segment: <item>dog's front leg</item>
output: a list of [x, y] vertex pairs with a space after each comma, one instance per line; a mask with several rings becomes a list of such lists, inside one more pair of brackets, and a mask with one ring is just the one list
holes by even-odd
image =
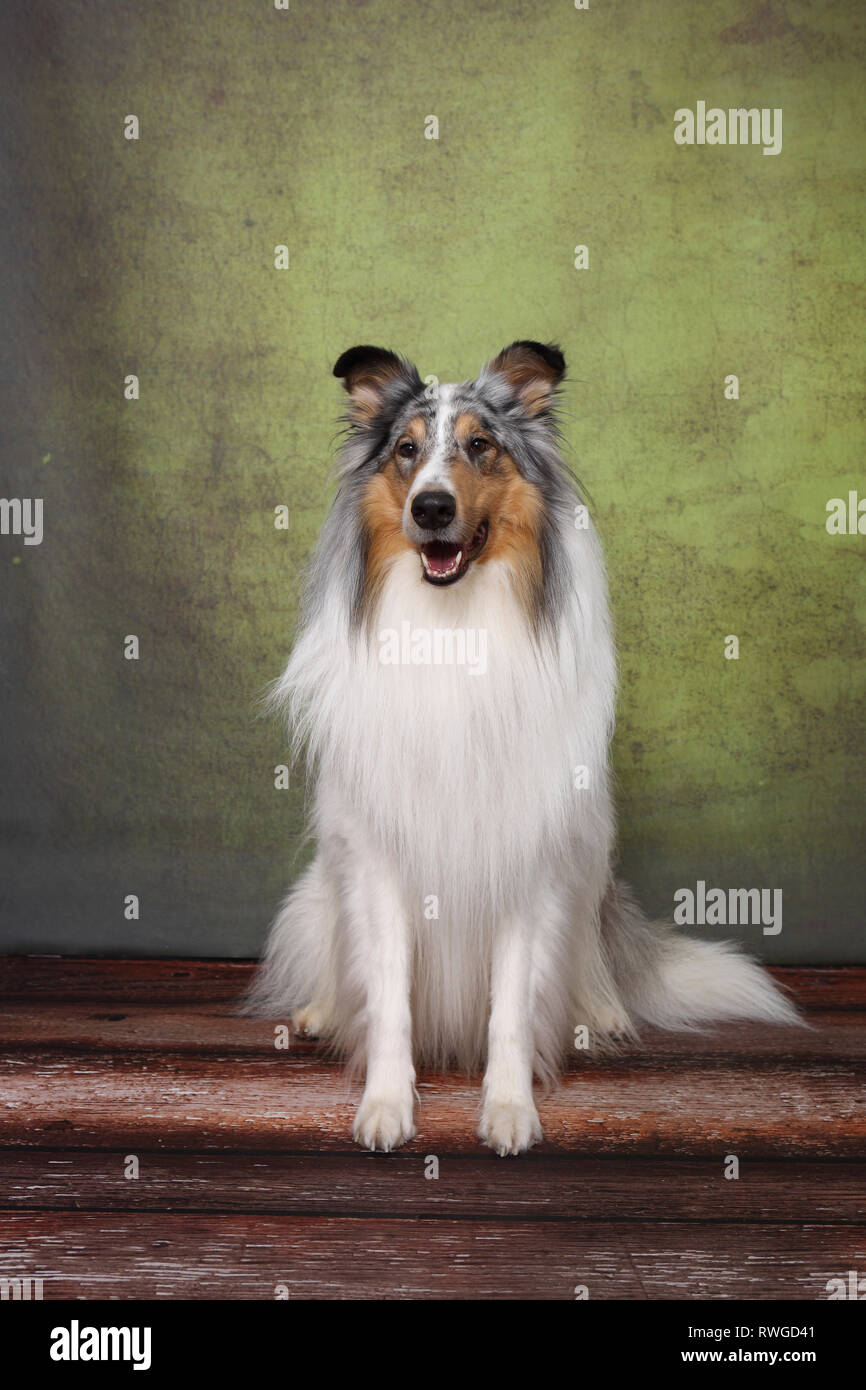
[[373, 1150], [392, 1151], [414, 1136], [415, 1074], [412, 1059], [410, 996], [411, 950], [409, 926], [396, 877], [383, 864], [369, 861], [361, 869], [352, 907], [360, 928], [353, 965], [361, 979], [365, 1002], [365, 1042], [366, 1072], [365, 1089], [354, 1121], [353, 1136], [359, 1143]]
[[480, 1138], [501, 1156], [520, 1153], [541, 1138], [541, 1129], [532, 1094], [534, 1050], [530, 989], [532, 955], [529, 922], [523, 914], [513, 914], [502, 922], [494, 940], [491, 976], [491, 1005], [488, 1038], [488, 1060], [482, 1088], [482, 1111], [478, 1133]]

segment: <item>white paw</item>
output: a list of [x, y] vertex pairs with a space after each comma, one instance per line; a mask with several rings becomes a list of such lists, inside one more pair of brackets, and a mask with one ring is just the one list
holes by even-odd
[[594, 1023], [590, 1028], [590, 1036], [595, 1033], [603, 1038], [612, 1037], [627, 1037], [633, 1029], [633, 1025], [629, 1016], [623, 1008], [610, 1006], [606, 1007], [596, 1007]]
[[532, 1101], [499, 1101], [492, 1099], [484, 1102], [481, 1119], [478, 1130], [478, 1137], [501, 1156], [516, 1155], [528, 1149], [542, 1138], [542, 1130], [536, 1109]]
[[408, 1094], [398, 1095], [364, 1094], [355, 1117], [353, 1128], [353, 1138], [360, 1144], [369, 1149], [390, 1152], [415, 1136], [417, 1131], [414, 1122], [414, 1096], [411, 1089]]
[[314, 1037], [319, 1037], [327, 1034], [329, 1030], [329, 1022], [327, 1009], [324, 1005], [314, 1001], [295, 1013], [292, 1017], [292, 1026], [296, 1034]]

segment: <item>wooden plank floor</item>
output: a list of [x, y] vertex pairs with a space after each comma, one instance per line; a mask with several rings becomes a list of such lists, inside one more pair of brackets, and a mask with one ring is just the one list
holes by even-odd
[[[703, 1035], [650, 1034], [614, 1059], [576, 1061], [558, 1090], [539, 1101], [546, 1142], [521, 1159], [499, 1160], [474, 1139], [479, 1080], [455, 1075], [421, 1075], [418, 1139], [395, 1155], [371, 1155], [355, 1149], [348, 1137], [356, 1094], [310, 1042], [293, 1038], [287, 1051], [274, 1048], [274, 1023], [240, 1018], [232, 1011], [252, 968], [242, 962], [152, 962], [10, 957], [0, 963], [0, 1278], [43, 1278], [46, 1298], [271, 1299], [280, 1291], [311, 1298], [573, 1298], [578, 1287], [595, 1299], [823, 1299], [828, 1280], [866, 1267], [866, 968], [775, 971], [808, 1012], [809, 1030], [728, 1026]], [[728, 1155], [739, 1161], [739, 1179], [725, 1179]]]

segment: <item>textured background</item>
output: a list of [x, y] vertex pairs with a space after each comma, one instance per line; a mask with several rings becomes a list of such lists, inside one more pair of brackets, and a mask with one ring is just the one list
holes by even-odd
[[[360, 340], [393, 346], [444, 381], [474, 374], [486, 357], [517, 336], [560, 340], [572, 369], [564, 400], [570, 455], [590, 488], [609, 560], [623, 674], [616, 743], [623, 867], [652, 911], [669, 914], [678, 886], [782, 887], [786, 914], [782, 936], [738, 933], [773, 961], [862, 960], [864, 537], [827, 536], [824, 504], [858, 486], [863, 494], [863, 18], [860, 4], [595, 0], [581, 13], [568, 1], [353, 0], [211, 3], [200, 0], [3, 0], [0, 114], [4, 161], [1, 496], [43, 496], [46, 534], [40, 548], [0, 536], [2, 703], [0, 899], [3, 949], [250, 955], [259, 949], [270, 913], [300, 861], [303, 790], [275, 791], [272, 770], [285, 754], [280, 729], [254, 718], [254, 701], [290, 649], [299, 571], [327, 504], [339, 389], [328, 373], [340, 350]], [[697, 103], [784, 108], [784, 152], [674, 145], [673, 111]], [[125, 894], [141, 895], [141, 921], [124, 921]], [[123, 377], [140, 374], [141, 400], [123, 400]], [[722, 398], [726, 373], [740, 375], [740, 402]], [[141, 660], [123, 660], [125, 634], [139, 634]], [[590, 245], [590, 270], [573, 269], [574, 244]], [[740, 635], [740, 661], [722, 659], [726, 634]], [[291, 507], [290, 532], [274, 530], [273, 507]], [[137, 144], [122, 138], [128, 112], [142, 121]], [[290, 246], [290, 270], [274, 270], [274, 245]], [[439, 117], [439, 142], [423, 138], [426, 115]]]

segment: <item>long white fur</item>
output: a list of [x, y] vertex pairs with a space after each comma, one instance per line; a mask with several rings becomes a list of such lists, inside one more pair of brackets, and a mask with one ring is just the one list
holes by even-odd
[[[250, 1007], [273, 1016], [293, 1012], [299, 1025], [324, 1036], [367, 1071], [353, 1133], [368, 1148], [392, 1149], [415, 1133], [415, 1062], [479, 1069], [486, 1061], [479, 1135], [499, 1153], [515, 1153], [534, 1143], [541, 1133], [533, 1096], [533, 1074], [552, 1081], [583, 1023], [595, 1044], [634, 1032], [642, 1020], [682, 1029], [719, 1016], [792, 1023], [798, 1016], [761, 969], [729, 947], [691, 940], [647, 921], [612, 877], [615, 825], [607, 765], [617, 680], [603, 556], [595, 530], [575, 527], [561, 517], [557, 535], [571, 587], [555, 632], [534, 634], [502, 561], [474, 565], [456, 585], [440, 588], [425, 583], [416, 553], [401, 554], [388, 573], [371, 623], [353, 631], [345, 586], [336, 571], [324, 601], [303, 628], [274, 694], [314, 772], [316, 858], [292, 889], [277, 916]], [[487, 671], [475, 676], [463, 665], [381, 665], [378, 633], [408, 620], [413, 627], [487, 629]], [[575, 786], [579, 766], [589, 769], [589, 786]]]

